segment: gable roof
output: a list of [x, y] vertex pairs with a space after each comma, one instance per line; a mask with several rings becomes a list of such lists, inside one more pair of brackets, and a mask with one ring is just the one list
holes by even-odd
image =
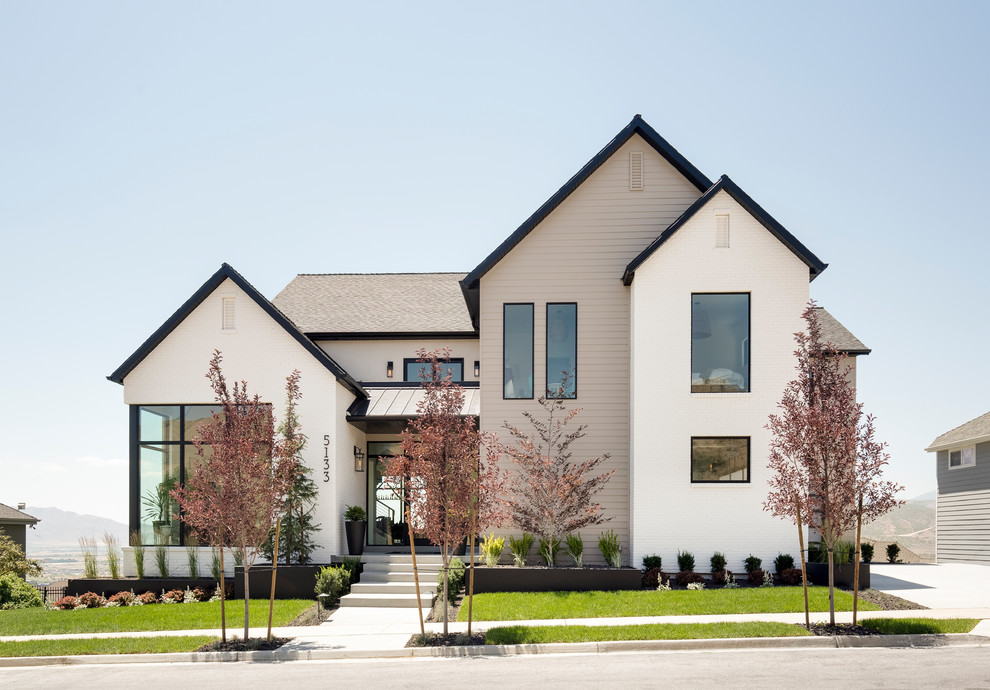
[[255, 288], [227, 263], [223, 263], [218, 271], [214, 274], [114, 372], [106, 378], [111, 381], [122, 385], [126, 376], [139, 364], [194, 310], [227, 279], [231, 280], [277, 323], [337, 378], [340, 382], [357, 395], [367, 398], [367, 394], [361, 386], [328, 355], [303, 334], [294, 324]]
[[362, 336], [393, 337], [421, 337], [431, 334], [440, 337], [477, 337], [459, 286], [464, 273], [392, 273], [388, 274], [299, 274], [272, 300], [273, 304], [312, 339]]
[[13, 523], [33, 525], [41, 521], [39, 519], [5, 504], [0, 503], [0, 523]]
[[633, 282], [636, 269], [642, 264], [722, 190], [734, 199], [755, 219], [759, 222], [810, 268], [810, 281], [828, 267], [750, 197], [726, 175], [722, 175], [716, 184], [711, 187], [676, 220], [661, 233], [659, 237], [634, 259], [628, 265], [622, 277], [623, 283], [628, 286]]
[[[587, 163], [483, 261], [461, 281], [462, 290], [466, 291], [478, 289], [478, 281], [502, 259], [612, 155], [635, 134], [639, 135], [693, 185], [702, 193], [713, 185], [711, 181], [696, 168], [637, 114], [613, 139]], [[473, 315], [476, 313], [469, 298], [468, 303]]]
[[983, 415], [961, 425], [937, 437], [926, 450], [930, 452], [947, 449], [955, 445], [990, 441], [990, 412]]
[[832, 315], [822, 307], [815, 307], [818, 317], [824, 341], [831, 344], [840, 352], [852, 355], [870, 355], [871, 349], [866, 346]]

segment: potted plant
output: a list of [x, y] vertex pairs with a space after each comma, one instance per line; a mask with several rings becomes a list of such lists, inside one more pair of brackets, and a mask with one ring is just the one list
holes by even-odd
[[167, 474], [156, 488], [147, 492], [142, 500], [146, 508], [144, 516], [146, 520], [152, 523], [154, 532], [155, 544], [166, 544], [169, 540], [169, 532], [171, 528], [172, 500], [171, 492], [177, 488], [177, 479], [173, 474]]
[[348, 551], [348, 555], [362, 555], [365, 541], [367, 524], [366, 517], [366, 511], [360, 506], [352, 505], [348, 506], [344, 514], [345, 522], [345, 529]]

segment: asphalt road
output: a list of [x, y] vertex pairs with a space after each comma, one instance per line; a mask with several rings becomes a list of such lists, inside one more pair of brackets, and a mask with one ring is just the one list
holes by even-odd
[[317, 662], [99, 665], [0, 669], [0, 688], [32, 689], [121, 687], [203, 689], [259, 687], [280, 688], [376, 687], [397, 688], [440, 687], [459, 685], [556, 688], [603, 687], [750, 688], [754, 687], [847, 688], [990, 688], [990, 647], [915, 649], [843, 649], [620, 653], [593, 655], [549, 655], [500, 658], [477, 658], [321, 661]]

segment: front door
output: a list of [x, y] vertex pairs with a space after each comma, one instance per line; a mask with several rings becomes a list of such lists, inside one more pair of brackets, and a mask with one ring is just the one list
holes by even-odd
[[405, 508], [402, 480], [385, 476], [385, 463], [384, 459], [401, 453], [401, 442], [369, 442], [367, 451], [368, 463], [368, 524], [367, 537], [369, 545], [385, 546], [405, 544], [408, 540], [404, 522]]

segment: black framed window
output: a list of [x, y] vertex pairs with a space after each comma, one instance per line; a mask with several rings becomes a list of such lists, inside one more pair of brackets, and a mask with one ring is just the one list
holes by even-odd
[[691, 295], [691, 393], [750, 392], [750, 293], [696, 293]]
[[561, 398], [572, 399], [577, 397], [577, 303], [546, 303], [546, 394], [548, 398]]
[[[428, 362], [422, 362], [414, 358], [404, 358], [404, 381], [409, 382], [422, 382], [424, 372], [428, 377], [431, 370], [431, 364]], [[449, 373], [453, 382], [463, 382], [464, 358], [449, 358], [451, 359], [441, 361], [442, 376], [446, 377]]]
[[503, 399], [532, 399], [534, 390], [534, 303], [516, 304], [505, 303], [503, 307]]
[[692, 437], [691, 442], [691, 483], [748, 483], [750, 479], [750, 437]]

